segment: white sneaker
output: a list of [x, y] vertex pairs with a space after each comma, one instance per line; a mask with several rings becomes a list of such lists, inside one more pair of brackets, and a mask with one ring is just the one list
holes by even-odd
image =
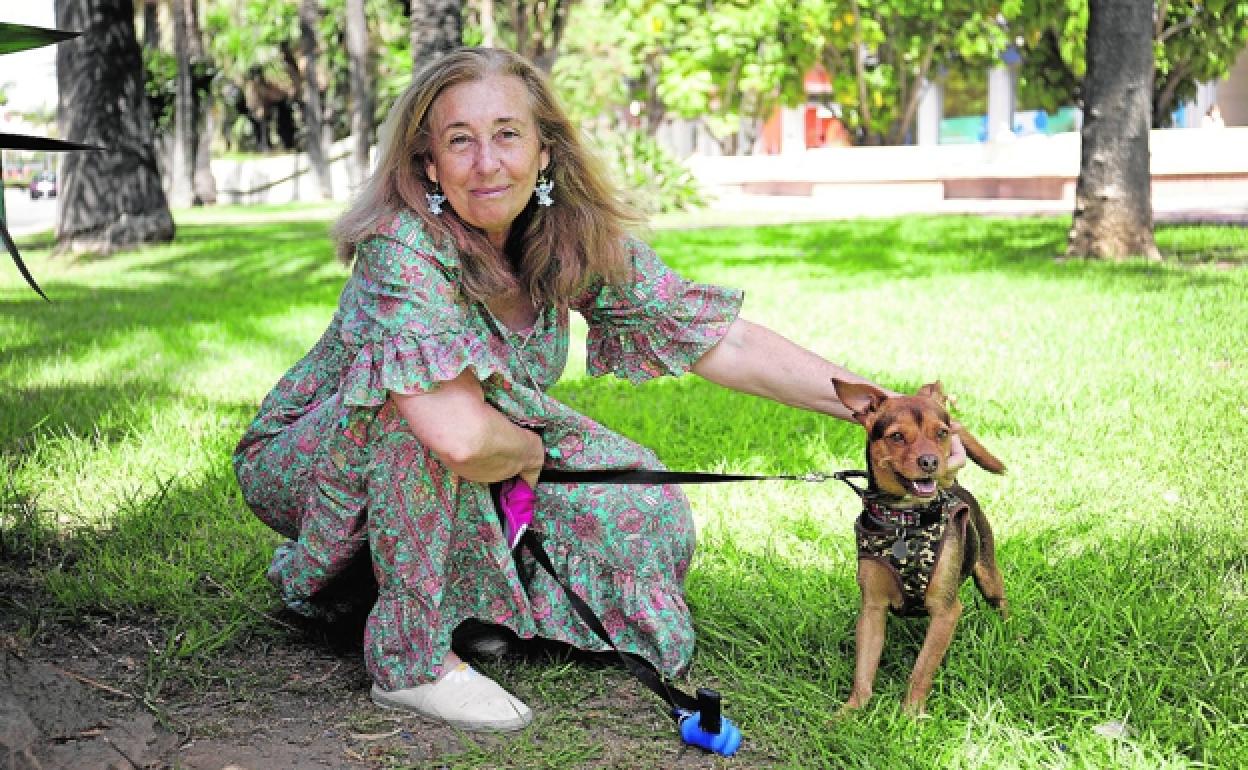
[[530, 708], [491, 679], [481, 674], [466, 663], [459, 663], [436, 682], [396, 691], [386, 691], [374, 684], [371, 690], [371, 698], [374, 703], [384, 708], [410, 711], [464, 730], [507, 732], [522, 729], [532, 721], [533, 714]]

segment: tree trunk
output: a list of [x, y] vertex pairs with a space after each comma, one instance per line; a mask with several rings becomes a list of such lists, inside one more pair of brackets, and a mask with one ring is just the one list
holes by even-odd
[[515, 50], [548, 75], [553, 69], [561, 40], [568, 23], [571, 9], [576, 0], [511, 0], [512, 27], [516, 37]]
[[333, 198], [332, 183], [323, 138], [323, 113], [317, 72], [319, 51], [317, 29], [320, 13], [318, 0], [301, 0], [299, 8], [299, 20], [301, 44], [304, 56], [302, 71], [304, 90], [302, 102], [302, 111], [305, 145], [312, 168], [318, 180], [320, 196], [325, 201]]
[[160, 37], [158, 15], [158, 0], [143, 0], [143, 47], [150, 49], [160, 49]]
[[497, 45], [497, 26], [494, 14], [494, 0], [478, 0], [479, 23], [481, 28], [482, 36], [482, 45], [486, 47], [493, 47]]
[[367, 177], [370, 169], [369, 157], [374, 121], [374, 98], [369, 63], [369, 34], [365, 9], [365, 0], [346, 0], [346, 38], [349, 61], [349, 71], [352, 100], [351, 124], [353, 137], [351, 185], [353, 189], [358, 188]]
[[1181, 61], [1175, 64], [1173, 70], [1167, 74], [1160, 90], [1155, 88], [1152, 125], [1156, 128], [1166, 128], [1171, 127], [1173, 113], [1176, 107], [1176, 92], [1187, 76], [1188, 65]]
[[1067, 255], [1116, 259], [1132, 255], [1160, 258], [1153, 236], [1149, 137], [1154, 66], [1152, 5], [1134, 0], [1090, 0], [1087, 36], [1087, 72], [1085, 81], [1080, 172], [1076, 188], [1076, 202]]
[[214, 78], [214, 72], [203, 46], [203, 37], [199, 19], [199, 0], [188, 0], [187, 27], [187, 42], [189, 57], [192, 64], [193, 86], [194, 125], [196, 140], [194, 151], [193, 187], [195, 204], [215, 204], [217, 200], [217, 189], [211, 167], [213, 124], [213, 100], [210, 89]]
[[410, 30], [411, 52], [414, 72], [418, 71], [441, 55], [462, 44], [462, 0], [411, 0]]
[[59, 29], [82, 30], [83, 36], [57, 46], [57, 73], [59, 89], [58, 118], [62, 135], [68, 140], [99, 145], [105, 149], [67, 154], [62, 161], [62, 182], [57, 228], [58, 250], [106, 253], [143, 243], [171, 241], [176, 231], [162, 187], [153, 145], [152, 122], [143, 86], [143, 69], [134, 26], [135, 13], [132, 0], [56, 0], [56, 24]]
[[176, 63], [174, 114], [174, 133], [170, 165], [170, 176], [169, 203], [174, 207], [184, 208], [193, 205], [193, 188], [194, 158], [196, 148], [194, 102], [191, 65], [187, 37], [187, 0], [171, 0], [172, 20], [174, 28], [174, 44]]
[[854, 72], [857, 87], [858, 103], [858, 113], [863, 144], [874, 145], [880, 144], [878, 136], [872, 126], [873, 120], [866, 79], [866, 50], [862, 35], [861, 12], [857, 1], [851, 3], [854, 34], [854, 58], [855, 68]]
[[[915, 122], [921, 97], [924, 90], [924, 84], [931, 68], [931, 63], [936, 47], [935, 36], [933, 32], [932, 41], [925, 50], [912, 79], [909, 82], [909, 86], [901, 91], [902, 101], [905, 106], [903, 112], [890, 133], [890, 144], [897, 145], [904, 144], [909, 133]], [[899, 79], [901, 71], [899, 67]]]

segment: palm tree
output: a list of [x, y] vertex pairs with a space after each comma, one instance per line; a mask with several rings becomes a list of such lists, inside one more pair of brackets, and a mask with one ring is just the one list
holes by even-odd
[[347, 0], [345, 26], [348, 57], [351, 98], [351, 121], [353, 138], [352, 157], [352, 187], [362, 184], [369, 171], [369, 155], [374, 116], [375, 102], [369, 63], [369, 32], [364, 0]]
[[217, 69], [208, 57], [205, 49], [200, 21], [200, 0], [187, 0], [186, 29], [187, 63], [191, 71], [193, 112], [195, 117], [192, 126], [195, 137], [193, 178], [194, 202], [198, 204], [214, 204], [217, 200], [217, 187], [211, 168], [213, 117], [211, 86], [216, 77]]
[[417, 71], [441, 55], [462, 44], [462, 22], [463, 0], [410, 0], [410, 35], [413, 72]]
[[185, 208], [192, 204], [194, 197], [194, 161], [197, 145], [195, 134], [196, 122], [191, 65], [188, 38], [188, 6], [191, 0], [171, 0], [172, 21], [174, 28], [174, 49], [177, 65], [175, 81], [174, 132], [169, 170], [170, 175], [169, 196], [174, 206]]
[[[77, 33], [5, 23], [0, 23], [0, 55], [36, 48], [74, 38]], [[80, 149], [98, 149], [87, 145], [46, 138], [0, 133], [0, 150], [7, 149], [57, 151]], [[47, 297], [28, 270], [7, 228], [3, 194], [3, 185], [0, 181], [0, 239], [18, 270], [30, 287], [46, 301]], [[0, 180], [3, 176], [3, 163], [0, 161]]]
[[82, 31], [82, 37], [58, 47], [57, 68], [60, 97], [58, 113], [62, 135], [72, 141], [103, 145], [100, 151], [70, 154], [63, 163], [57, 236], [59, 249], [105, 253], [138, 244], [173, 240], [175, 228], [162, 187], [153, 144], [153, 129], [143, 85], [142, 63], [134, 27], [135, 10], [132, 0], [55, 0], [57, 27]]
[[302, 67], [292, 67], [292, 75], [302, 80], [303, 92], [301, 101], [305, 144], [309, 159], [318, 181], [321, 198], [327, 200], [332, 199], [332, 185], [324, 140], [324, 114], [318, 77], [318, 64], [320, 44], [317, 33], [320, 19], [319, 0], [300, 0], [298, 16], [300, 35], [300, 45], [303, 55]]

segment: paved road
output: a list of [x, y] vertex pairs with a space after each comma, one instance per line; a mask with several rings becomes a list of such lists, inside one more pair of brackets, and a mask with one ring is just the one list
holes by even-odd
[[55, 224], [57, 201], [52, 199], [31, 200], [25, 189], [5, 188], [5, 202], [6, 222], [10, 233], [17, 237], [31, 233], [51, 229]]

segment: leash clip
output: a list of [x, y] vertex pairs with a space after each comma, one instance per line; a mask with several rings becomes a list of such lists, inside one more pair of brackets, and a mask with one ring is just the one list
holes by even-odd
[[796, 477], [796, 480], [809, 483], [822, 483], [833, 477], [829, 474], [817, 472], [809, 472]]

